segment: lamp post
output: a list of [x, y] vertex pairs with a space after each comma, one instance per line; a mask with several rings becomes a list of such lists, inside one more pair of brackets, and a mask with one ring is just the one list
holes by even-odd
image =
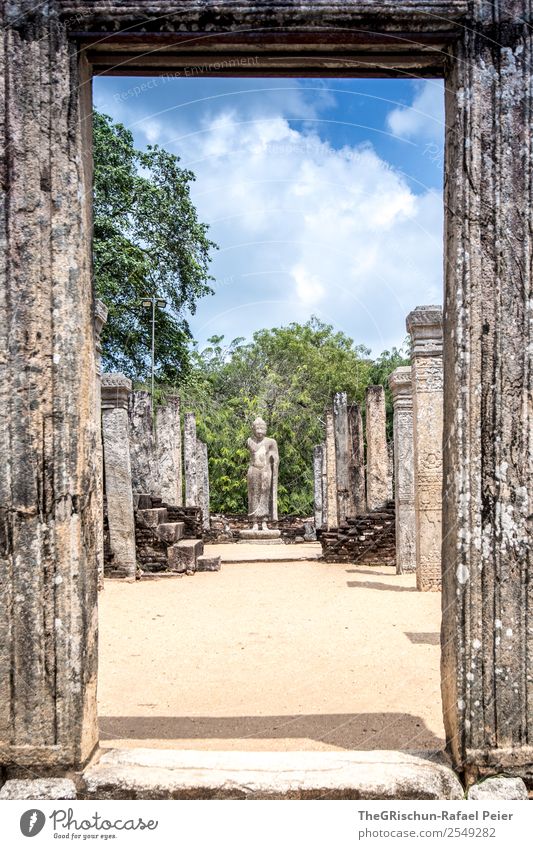
[[141, 303], [143, 306], [152, 308], [152, 323], [151, 346], [151, 401], [152, 415], [154, 411], [154, 384], [155, 362], [155, 314], [156, 306], [164, 309], [166, 306], [166, 301], [160, 298], [154, 296], [152, 297], [146, 297], [142, 299]]

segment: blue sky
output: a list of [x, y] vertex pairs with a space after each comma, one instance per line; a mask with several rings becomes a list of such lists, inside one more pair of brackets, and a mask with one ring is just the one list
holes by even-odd
[[351, 336], [357, 344], [365, 344], [376, 354], [405, 339], [405, 316], [416, 304], [442, 303], [442, 268], [443, 86], [440, 81], [378, 80], [102, 77], [94, 79], [94, 105], [131, 129], [139, 147], [154, 142], [179, 155], [183, 166], [193, 169], [197, 178], [191, 193], [201, 219], [210, 225], [210, 236], [219, 246], [212, 263], [215, 294], [202, 299], [188, 322], [201, 347], [211, 335], [250, 337], [255, 330], [305, 320], [313, 314]]

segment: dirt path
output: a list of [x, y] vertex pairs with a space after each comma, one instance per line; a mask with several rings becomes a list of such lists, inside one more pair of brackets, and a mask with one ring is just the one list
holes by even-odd
[[391, 568], [301, 562], [283, 563], [226, 564], [220, 573], [201, 573], [185, 578], [157, 578], [129, 584], [109, 580], [100, 596], [100, 664], [99, 705], [103, 745], [212, 749], [280, 750], [353, 748], [366, 749], [434, 749], [443, 746], [439, 669], [440, 594], [415, 592], [415, 576], [396, 576]]

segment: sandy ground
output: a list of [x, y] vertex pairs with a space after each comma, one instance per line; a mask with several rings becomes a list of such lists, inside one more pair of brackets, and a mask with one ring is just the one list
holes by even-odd
[[99, 711], [103, 745], [230, 750], [431, 749], [443, 747], [439, 668], [440, 593], [416, 593], [414, 576], [396, 576], [392, 568], [309, 562], [227, 563], [219, 573], [201, 573], [181, 578], [153, 578], [130, 584], [109, 580], [100, 596], [100, 656]]

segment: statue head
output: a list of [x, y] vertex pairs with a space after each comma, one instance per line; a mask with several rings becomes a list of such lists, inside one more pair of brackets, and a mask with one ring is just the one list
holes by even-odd
[[267, 426], [265, 422], [262, 418], [258, 417], [254, 421], [252, 425], [252, 430], [254, 434], [257, 438], [261, 438], [265, 436], [267, 431]]

